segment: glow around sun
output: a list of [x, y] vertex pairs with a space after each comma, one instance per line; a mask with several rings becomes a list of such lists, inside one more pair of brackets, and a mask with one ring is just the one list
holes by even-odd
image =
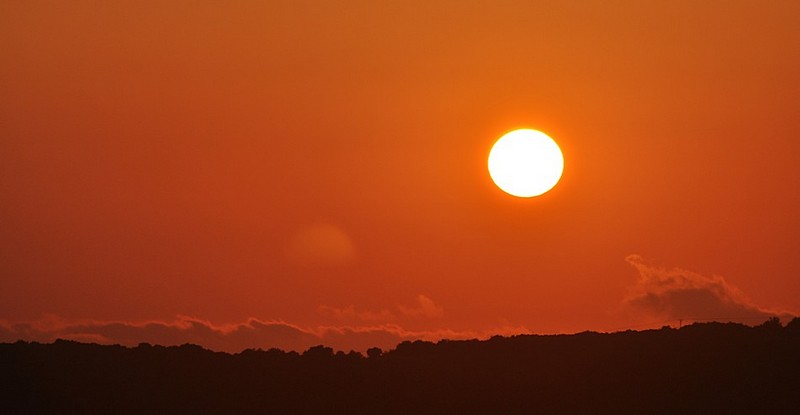
[[499, 188], [509, 194], [519, 197], [531, 197], [540, 195], [552, 189], [560, 179], [563, 172], [564, 162], [562, 153], [556, 142], [547, 135], [539, 131], [530, 129], [520, 129], [508, 133], [498, 139], [491, 149], [488, 160], [488, 167], [491, 178]]

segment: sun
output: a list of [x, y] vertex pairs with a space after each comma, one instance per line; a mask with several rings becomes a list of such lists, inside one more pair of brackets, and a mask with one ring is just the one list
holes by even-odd
[[539, 131], [530, 129], [519, 129], [508, 133], [503, 136], [493, 145], [488, 158], [488, 167], [491, 178], [499, 188], [509, 194], [519, 197], [531, 197], [543, 194], [551, 189], [557, 184], [563, 173], [564, 161], [562, 153], [556, 142], [547, 135]]

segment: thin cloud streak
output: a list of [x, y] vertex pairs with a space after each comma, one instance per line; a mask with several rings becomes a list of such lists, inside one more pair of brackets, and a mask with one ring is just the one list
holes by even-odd
[[356, 309], [354, 305], [349, 305], [345, 307], [341, 308], [325, 305], [320, 306], [318, 310], [321, 315], [333, 318], [338, 321], [347, 321], [378, 322], [393, 323], [397, 322], [399, 317], [419, 319], [433, 319], [443, 317], [444, 313], [443, 307], [437, 304], [430, 298], [422, 294], [418, 294], [416, 298], [416, 303], [410, 306], [402, 305], [398, 305], [395, 311], [384, 309], [377, 311]]
[[194, 343], [213, 350], [235, 353], [250, 348], [293, 350], [299, 352], [320, 344], [346, 351], [351, 350], [364, 351], [372, 346], [387, 350], [406, 340], [426, 340], [486, 338], [499, 334], [503, 335], [524, 334], [531, 333], [526, 327], [504, 327], [483, 332], [442, 329], [425, 331], [413, 331], [394, 324], [385, 324], [365, 326], [324, 326], [306, 328], [282, 321], [268, 321], [251, 318], [241, 323], [218, 325], [205, 320], [186, 316], [179, 316], [172, 321], [147, 321], [139, 322], [121, 321], [67, 320], [52, 315], [36, 321], [14, 323], [0, 320], [0, 342], [11, 342], [19, 340], [51, 342], [59, 338], [104, 344], [119, 344], [132, 347], [142, 342], [168, 346]]
[[439, 306], [431, 299], [424, 295], [421, 294], [417, 296], [417, 305], [411, 307], [399, 306], [398, 308], [402, 314], [412, 317], [441, 318], [444, 314], [443, 307]]

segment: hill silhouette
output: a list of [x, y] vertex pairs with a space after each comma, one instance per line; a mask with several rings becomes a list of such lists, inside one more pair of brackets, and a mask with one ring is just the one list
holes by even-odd
[[611, 333], [586, 332], [572, 335], [526, 335], [477, 341], [404, 342], [388, 352], [370, 348], [366, 356], [356, 352], [342, 353], [320, 345], [301, 353], [276, 350], [248, 350], [235, 354], [215, 352], [193, 345], [166, 347], [144, 344], [131, 348], [58, 340], [51, 344], [27, 343], [0, 344], [0, 400], [2, 413], [136, 413], [318, 414], [579, 413], [796, 413], [800, 405], [800, 321], [797, 317], [784, 327], [774, 318], [755, 328], [734, 323], [699, 323], [681, 328]]

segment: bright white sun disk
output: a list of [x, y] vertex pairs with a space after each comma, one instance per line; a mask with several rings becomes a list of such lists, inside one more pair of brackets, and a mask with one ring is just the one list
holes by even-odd
[[560, 149], [553, 139], [540, 131], [528, 129], [519, 129], [506, 134], [495, 143], [489, 155], [488, 167], [491, 178], [500, 189], [512, 195], [520, 197], [531, 197], [540, 195], [552, 189], [558, 182], [563, 172], [564, 163], [563, 156]]

